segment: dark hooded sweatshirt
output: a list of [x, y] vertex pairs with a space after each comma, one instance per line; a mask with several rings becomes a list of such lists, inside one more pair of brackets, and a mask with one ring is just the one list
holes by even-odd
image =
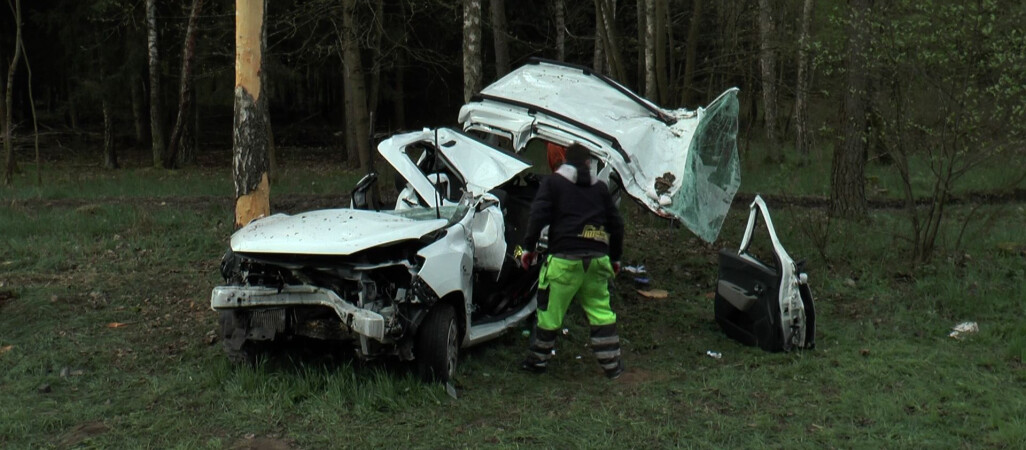
[[589, 172], [578, 176], [578, 168], [564, 163], [557, 172], [544, 178], [532, 204], [525, 242], [525, 249], [534, 250], [543, 227], [549, 226], [548, 241], [548, 250], [550, 254], [579, 255], [608, 254], [613, 261], [618, 261], [622, 255], [623, 231], [623, 222], [606, 184], [596, 180]]

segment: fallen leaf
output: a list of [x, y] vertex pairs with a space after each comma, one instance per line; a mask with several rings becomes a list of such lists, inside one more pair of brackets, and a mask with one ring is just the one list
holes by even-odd
[[664, 299], [668, 297], [668, 293], [666, 290], [658, 289], [654, 289], [650, 290], [638, 290], [637, 292], [644, 297], [654, 299]]
[[709, 292], [705, 294], [705, 298], [710, 299], [714, 299], [716, 294], [715, 292]]
[[863, 356], [867, 356], [870, 354], [870, 350], [865, 348], [861, 349], [860, 348], [859, 353]]
[[8, 345], [6, 346], [0, 347], [0, 355], [2, 355], [7, 352], [13, 349], [14, 345]]
[[107, 324], [106, 325], [107, 328], [117, 328], [124, 327], [130, 325], [130, 323], [112, 322]]

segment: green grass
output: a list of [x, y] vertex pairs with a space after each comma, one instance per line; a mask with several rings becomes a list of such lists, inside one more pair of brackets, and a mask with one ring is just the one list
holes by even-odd
[[[1026, 446], [1026, 321], [1026, 267], [1023, 204], [987, 205], [975, 211], [961, 248], [954, 249], [960, 223], [954, 220], [942, 235], [942, 250], [930, 264], [914, 268], [908, 264], [908, 224], [901, 210], [875, 210], [867, 223], [827, 222], [819, 210], [770, 205], [780, 238], [795, 259], [807, 259], [819, 326], [816, 351], [768, 354], [728, 340], [714, 323], [710, 297], [716, 278], [716, 249], [738, 245], [748, 214], [743, 204], [731, 212], [715, 246], [624, 205], [628, 226], [626, 262], [647, 264], [654, 286], [671, 292], [667, 300], [645, 299], [635, 294], [629, 276], [620, 276], [614, 301], [630, 372], [619, 381], [605, 381], [586, 347], [588, 329], [582, 312], [572, 309], [550, 373], [537, 377], [515, 369], [528, 342], [518, 331], [464, 353], [453, 400], [441, 386], [420, 383], [400, 364], [355, 362], [345, 354], [321, 349], [280, 349], [254, 368], [233, 367], [207, 335], [216, 328], [216, 316], [208, 307], [210, 288], [218, 282], [217, 265], [231, 231], [231, 186], [229, 170], [193, 169], [176, 172], [136, 169], [111, 173], [95, 170], [66, 175], [54, 168], [44, 190], [20, 184], [2, 191], [5, 199], [83, 199], [72, 203], [3, 202], [0, 212], [0, 348], [12, 347], [0, 354], [0, 447], [228, 448], [265, 439], [303, 448], [450, 447], [662, 448], [667, 447], [732, 448], [925, 448]], [[344, 172], [297, 165], [272, 188], [272, 194], [347, 192]], [[765, 180], [761, 192], [817, 193], [778, 185], [777, 168], [756, 167], [745, 180]], [[981, 331], [961, 341], [947, 337], [951, 327], [962, 321], [977, 321]], [[793, 186], [815, 186], [796, 168]], [[971, 205], [953, 206], [952, 218], [968, 216]], [[811, 242], [814, 234], [827, 237], [822, 247]], [[722, 352], [722, 360], [705, 356], [707, 349]], [[175, 198], [174, 202], [144, 201], [156, 197]], [[118, 197], [137, 197], [145, 200], [127, 203]], [[222, 196], [226, 201], [205, 201], [205, 196]]]

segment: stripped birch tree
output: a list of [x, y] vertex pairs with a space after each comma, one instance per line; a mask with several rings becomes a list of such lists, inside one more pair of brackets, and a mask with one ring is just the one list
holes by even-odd
[[464, 82], [464, 102], [468, 102], [482, 87], [482, 75], [481, 36], [482, 32], [481, 23], [481, 0], [463, 0], [463, 60]]
[[235, 214], [235, 227], [242, 227], [257, 218], [270, 214], [269, 195], [270, 188], [268, 174], [269, 167], [270, 127], [267, 97], [262, 95], [262, 60], [265, 42], [264, 38], [265, 30], [264, 20], [265, 0], [236, 0], [236, 37], [234, 121], [233, 144], [233, 175], [236, 201]]

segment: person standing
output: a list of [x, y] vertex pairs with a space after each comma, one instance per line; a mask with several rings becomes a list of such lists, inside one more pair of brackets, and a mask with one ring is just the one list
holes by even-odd
[[[605, 183], [597, 180], [589, 151], [580, 144], [573, 144], [566, 149], [566, 161], [552, 174], [543, 179], [532, 205], [524, 247], [534, 250], [543, 227], [548, 226], [548, 252], [539, 273], [537, 322], [532, 332], [528, 354], [520, 368], [537, 373], [545, 372], [555, 346], [555, 341], [570, 303], [576, 297], [584, 310], [591, 327], [590, 344], [599, 363], [608, 378], [615, 379], [625, 371], [616, 328], [616, 314], [611, 310], [608, 282], [619, 270], [623, 239], [623, 222]], [[521, 263], [525, 270], [539, 258], [535, 251], [522, 254]]]

